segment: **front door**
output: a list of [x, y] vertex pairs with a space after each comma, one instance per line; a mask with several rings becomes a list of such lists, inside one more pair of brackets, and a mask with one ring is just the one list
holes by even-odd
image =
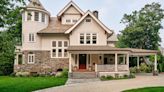
[[79, 57], [79, 69], [86, 69], [86, 54], [80, 54]]

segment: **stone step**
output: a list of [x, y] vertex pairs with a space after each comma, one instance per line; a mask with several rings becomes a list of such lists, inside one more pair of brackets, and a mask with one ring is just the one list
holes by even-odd
[[71, 77], [74, 79], [86, 79], [97, 78], [96, 73], [94, 72], [73, 72]]

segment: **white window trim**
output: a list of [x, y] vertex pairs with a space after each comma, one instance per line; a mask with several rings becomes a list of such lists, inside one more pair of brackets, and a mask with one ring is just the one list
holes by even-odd
[[[28, 54], [28, 64], [34, 64], [35, 62], [35, 54]], [[33, 62], [29, 62], [30, 57], [33, 57]]]
[[[28, 42], [31, 43], [35, 43], [36, 41], [36, 34], [34, 33], [29, 33], [28, 36]], [[34, 41], [30, 41], [30, 34], [33, 34], [34, 36]]]
[[[67, 51], [67, 57], [64, 57], [64, 51], [66, 48], [66, 51], [68, 47], [65, 47], [64, 46], [64, 42], [67, 41], [68, 46], [69, 46], [69, 41], [68, 40], [52, 40], [51, 43], [51, 58], [69, 58], [69, 55]], [[62, 49], [62, 57], [58, 57], [58, 50], [61, 49]], [[53, 52], [53, 49], [56, 49], [56, 57], [53, 57], [53, 53], [52, 55]], [[57, 47], [53, 47], [52, 45], [53, 41], [56, 41], [56, 45]], [[62, 41], [62, 47], [58, 47], [58, 43], [60, 41]]]
[[[78, 39], [79, 45], [98, 45], [98, 33], [79, 33], [79, 35]], [[84, 44], [81, 44], [80, 41], [80, 34], [84, 34]], [[87, 34], [90, 34], [90, 42], [91, 40], [90, 44], [87, 44], [86, 41], [87, 39], [86, 38]], [[97, 39], [96, 40], [96, 44], [93, 44], [93, 34], [96, 34]]]

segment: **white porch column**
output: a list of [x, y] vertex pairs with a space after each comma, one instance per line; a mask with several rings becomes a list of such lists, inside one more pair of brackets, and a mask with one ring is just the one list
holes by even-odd
[[118, 72], [118, 55], [119, 54], [115, 53], [115, 72]]
[[72, 55], [73, 54], [69, 53], [69, 73], [72, 73]]
[[123, 62], [125, 65], [126, 61], [126, 57], [127, 56], [123, 55]]
[[127, 62], [126, 60], [127, 64], [127, 69], [129, 72], [129, 52], [127, 55], [127, 60], [126, 58]]
[[18, 65], [18, 54], [16, 54], [15, 57], [14, 65]]
[[137, 58], [137, 69], [139, 69], [140, 68], [139, 63], [139, 55]]
[[155, 58], [154, 65], [154, 71], [157, 71], [157, 54], [155, 54]]

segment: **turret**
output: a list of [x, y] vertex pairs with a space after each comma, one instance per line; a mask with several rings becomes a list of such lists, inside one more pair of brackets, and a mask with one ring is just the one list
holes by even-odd
[[22, 12], [22, 33], [23, 41], [22, 39], [23, 46], [23, 50], [40, 50], [41, 39], [40, 38], [37, 34], [40, 30], [44, 29], [48, 26], [49, 22], [50, 14], [43, 6], [39, 0], [30, 0], [29, 3]]

